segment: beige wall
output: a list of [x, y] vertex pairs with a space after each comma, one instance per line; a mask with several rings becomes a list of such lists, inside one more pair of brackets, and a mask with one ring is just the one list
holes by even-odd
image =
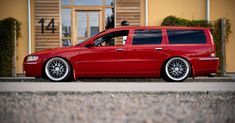
[[145, 0], [140, 0], [140, 24], [141, 26], [145, 26]]
[[35, 16], [34, 4], [35, 0], [31, 0], [31, 53], [35, 52], [36, 51], [35, 44], [35, 25], [34, 27], [35, 23], [35, 19], [34, 14]]
[[231, 26], [232, 32], [229, 37], [229, 40], [226, 45], [226, 65], [227, 63], [226, 70], [228, 72], [235, 72], [235, 47], [235, 15], [235, 0], [211, 0], [211, 21], [216, 20], [216, 19], [225, 17], [231, 20]]
[[[149, 21], [148, 19], [149, 26], [159, 26], [164, 18], [167, 16], [172, 15], [179, 17], [193, 20], [193, 19], [197, 20], [198, 19], [206, 19], [206, 0], [148, 0], [149, 2], [148, 12], [149, 16]], [[235, 42], [235, 13], [234, 15], [235, 9], [235, 0], [210, 0], [211, 2], [211, 7], [210, 12], [211, 16], [211, 21], [215, 21], [219, 18], [225, 17], [231, 20], [232, 27], [232, 33], [229, 38], [229, 42], [226, 45], [226, 65], [227, 63], [226, 70], [228, 72], [235, 72]]]
[[17, 73], [23, 73], [22, 67], [23, 59], [27, 54], [28, 45], [28, 41], [27, 36], [28, 38], [27, 27], [28, 22], [27, 19], [27, 0], [0, 0], [0, 18], [1, 20], [8, 17], [13, 17], [19, 21], [21, 22], [21, 35], [22, 35], [18, 40], [17, 57]]
[[205, 19], [206, 17], [206, 0], [149, 0], [149, 9], [148, 7], [149, 21], [148, 19], [149, 26], [159, 26], [164, 18], [170, 15], [174, 15], [175, 16], [184, 18], [189, 19]]
[[[206, 0], [149, 0], [149, 5], [148, 9], [149, 13], [149, 26], [159, 26], [165, 17], [171, 15], [188, 19], [206, 19]], [[27, 36], [28, 38], [27, 26], [28, 22], [27, 17], [27, 0], [0, 0], [0, 20], [9, 17], [14, 17], [22, 23], [21, 28], [21, 32], [22, 36], [18, 39], [18, 48], [17, 52], [18, 56], [17, 67], [17, 73], [23, 73], [22, 68], [23, 59], [28, 53], [28, 41]], [[212, 21], [222, 17], [226, 17], [231, 20], [232, 26], [232, 33], [230, 36], [229, 41], [226, 46], [226, 50], [227, 72], [235, 72], [235, 52], [234, 48], [235, 44], [235, 4], [234, 0], [211, 0], [211, 19]], [[31, 22], [32, 36], [31, 34], [32, 40], [32, 52], [36, 51], [35, 50], [34, 23], [34, 0], [31, 0]], [[141, 25], [145, 25], [145, 0], [140, 0], [140, 6]]]

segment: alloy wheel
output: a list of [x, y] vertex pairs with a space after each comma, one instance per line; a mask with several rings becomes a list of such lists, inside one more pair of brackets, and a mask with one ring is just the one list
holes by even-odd
[[68, 64], [64, 59], [56, 57], [57, 58], [53, 58], [48, 61], [45, 66], [45, 72], [49, 79], [50, 79], [54, 81], [59, 81], [63, 80], [68, 76], [70, 67], [69, 66]]
[[165, 70], [167, 77], [173, 81], [182, 81], [188, 77], [190, 70], [190, 66], [188, 62], [184, 59], [179, 57], [176, 57], [171, 59], [166, 63]]

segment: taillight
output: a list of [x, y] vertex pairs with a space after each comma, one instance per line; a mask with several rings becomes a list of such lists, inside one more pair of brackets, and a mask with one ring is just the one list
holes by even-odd
[[[207, 29], [208, 32], [211, 45], [211, 51], [212, 51], [210, 55], [212, 57], [216, 57], [216, 47], [214, 43], [212, 33], [211, 35], [211, 30], [209, 29]], [[211, 29], [212, 29], [212, 28], [211, 27]]]
[[215, 53], [211, 53], [210, 55], [211, 57], [215, 57], [217, 55]]
[[212, 50], [211, 48], [212, 51], [212, 55], [213, 53], [216, 57], [216, 48], [215, 44], [212, 44]]

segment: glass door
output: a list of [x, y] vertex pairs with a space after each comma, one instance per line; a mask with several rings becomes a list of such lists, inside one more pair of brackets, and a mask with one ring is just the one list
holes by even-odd
[[99, 33], [100, 30], [101, 32], [100, 26], [101, 28], [100, 22], [101, 22], [100, 18], [101, 19], [100, 11], [76, 11], [76, 31], [77, 43], [79, 43], [98, 33]]

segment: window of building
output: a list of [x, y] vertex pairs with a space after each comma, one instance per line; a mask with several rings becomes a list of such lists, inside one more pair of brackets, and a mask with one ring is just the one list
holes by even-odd
[[[62, 40], [63, 46], [71, 44], [76, 44], [83, 41], [105, 29], [114, 28], [114, 0], [61, 0], [61, 10], [62, 30]], [[73, 30], [70, 28], [73, 27]]]
[[206, 42], [206, 37], [204, 31], [205, 30], [167, 30], [168, 39], [170, 44], [205, 44]]
[[61, 12], [62, 18], [63, 16], [62, 21], [62, 45], [65, 46], [70, 46], [71, 44], [71, 9], [62, 9]]
[[[120, 46], [125, 45], [125, 43], [127, 39], [128, 33], [130, 31], [126, 30], [124, 31], [119, 31], [110, 33], [103, 36], [95, 40], [95, 46]], [[119, 42], [120, 43], [115, 43], [115, 42]]]
[[102, 0], [74, 0], [73, 6], [74, 5], [102, 5]]
[[70, 0], [61, 0], [61, 4], [64, 5], [70, 5]]
[[109, 6], [113, 6], [114, 4], [114, 0], [106, 0], [106, 5]]
[[114, 8], [106, 8], [105, 11], [105, 29], [114, 28]]
[[162, 31], [158, 29], [156, 30], [136, 30], [134, 33], [132, 44], [134, 45], [149, 44], [161, 44], [162, 40]]

